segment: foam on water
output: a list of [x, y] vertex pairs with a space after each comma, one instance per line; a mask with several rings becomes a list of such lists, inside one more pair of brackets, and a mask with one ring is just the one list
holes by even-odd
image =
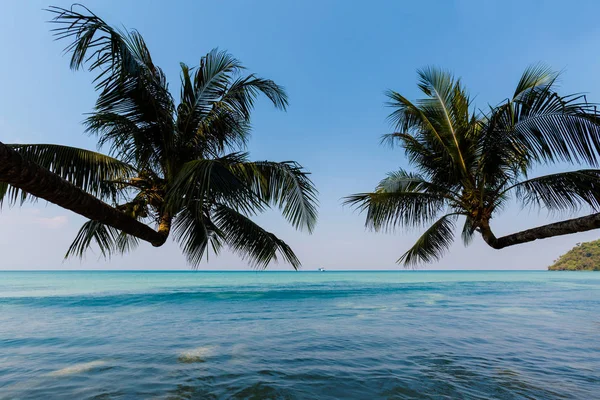
[[106, 361], [101, 360], [91, 361], [92, 362], [81, 363], [77, 364], [54, 371], [47, 374], [47, 376], [52, 377], [60, 377], [83, 373], [88, 372], [99, 367], [107, 365]]
[[187, 350], [180, 353], [178, 357], [178, 361], [182, 363], [190, 363], [205, 362], [207, 359], [215, 354], [218, 346], [201, 346], [193, 349]]
[[556, 314], [555, 312], [551, 310], [526, 308], [524, 307], [504, 307], [498, 309], [498, 312], [508, 314], [527, 316], [543, 315], [548, 316], [552, 316]]

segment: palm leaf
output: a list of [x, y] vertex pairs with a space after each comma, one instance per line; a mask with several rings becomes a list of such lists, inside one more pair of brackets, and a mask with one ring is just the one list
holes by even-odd
[[366, 211], [366, 220], [365, 224], [367, 228], [377, 231], [384, 230], [390, 231], [394, 229], [399, 225], [404, 226], [422, 226], [430, 222], [436, 218], [440, 211], [444, 208], [446, 199], [438, 194], [403, 191], [389, 193], [383, 192], [363, 193], [352, 195], [345, 198], [344, 204], [352, 206], [362, 212]]
[[306, 228], [309, 232], [313, 231], [317, 218], [317, 191], [314, 185], [300, 165], [294, 162], [278, 162], [263, 161], [259, 162], [246, 162], [237, 164], [233, 166], [234, 173], [247, 183], [258, 197], [267, 203], [279, 207], [284, 217], [296, 228]]
[[286, 262], [290, 263], [296, 270], [302, 265], [292, 250], [285, 242], [278, 238], [272, 233], [265, 230], [244, 215], [231, 208], [221, 205], [217, 205], [214, 211], [213, 216], [215, 224], [223, 234], [224, 241], [232, 250], [244, 259], [248, 259], [253, 267], [264, 269], [272, 261], [278, 262], [280, 256]]
[[440, 259], [453, 242], [454, 236], [453, 230], [454, 228], [454, 220], [457, 214], [448, 214], [443, 216], [428, 228], [412, 247], [398, 259], [397, 263], [402, 263], [406, 266], [413, 266], [422, 263], [428, 263]]
[[238, 60], [226, 52], [214, 49], [203, 57], [192, 78], [192, 69], [183, 64], [181, 76], [182, 84], [181, 103], [177, 109], [178, 113], [177, 125], [184, 136], [186, 142], [191, 141], [195, 145], [206, 148], [215, 155], [231, 144], [245, 145], [250, 126], [250, 115], [257, 97], [261, 94], [265, 94], [277, 108], [285, 109], [287, 105], [287, 96], [284, 89], [270, 80], [259, 78], [254, 75], [240, 76], [243, 67]]
[[74, 256], [81, 258], [93, 243], [97, 245], [103, 257], [108, 258], [112, 253], [115, 247], [118, 231], [111, 227], [103, 224], [97, 221], [90, 220], [83, 224], [71, 245], [68, 249], [64, 259]]
[[526, 68], [518, 83], [513, 96], [513, 100], [519, 100], [522, 95], [535, 88], [548, 86], [549, 85], [553, 85], [560, 73], [554, 71], [548, 66], [542, 63], [537, 63]]
[[460, 180], [457, 179], [456, 167], [453, 160], [446, 151], [442, 151], [440, 146], [433, 143], [424, 135], [419, 134], [413, 135], [406, 133], [392, 133], [383, 135], [381, 142], [391, 145], [398, 143], [404, 150], [410, 164], [422, 174], [424, 178], [432, 183], [457, 190], [460, 186]]
[[120, 254], [125, 254], [131, 252], [136, 249], [139, 245], [139, 240], [136, 236], [129, 235], [123, 232], [119, 232], [116, 239], [115, 244], [115, 251]]
[[582, 205], [587, 205], [597, 211], [600, 207], [600, 170], [581, 170], [577, 171], [559, 173], [539, 177], [520, 182], [505, 190], [515, 190], [517, 198], [521, 200], [524, 205], [534, 205], [539, 207], [543, 206], [550, 211], [578, 211]]
[[[82, 6], [78, 6], [84, 13], [77, 12], [73, 6], [70, 10], [52, 6], [49, 11], [56, 14], [52, 22], [58, 25], [54, 32], [57, 39], [67, 39], [72, 41], [64, 50], [71, 55], [71, 69], [79, 69], [86, 65], [89, 70], [97, 73], [95, 80], [97, 89], [101, 92], [96, 104], [96, 113], [105, 114], [115, 114], [128, 119], [130, 123], [145, 131], [145, 140], [136, 143], [142, 151], [135, 153], [146, 157], [138, 160], [138, 167], [146, 166], [160, 160], [162, 153], [172, 151], [172, 143], [164, 132], [172, 132], [174, 108], [173, 100], [169, 92], [165, 75], [153, 62], [143, 39], [137, 31], [122, 32], [113, 28], [86, 8]], [[114, 138], [118, 133], [129, 134], [137, 130], [114, 131], [112, 121], [107, 125], [101, 125], [102, 119], [88, 121], [88, 131], [102, 135], [109, 134]], [[121, 138], [121, 142], [127, 142], [126, 138]], [[131, 154], [128, 159], [135, 158]]]
[[562, 161], [597, 165], [600, 148], [600, 120], [594, 104], [588, 103], [584, 95], [573, 95], [561, 96], [553, 89], [557, 75], [542, 67], [539, 71], [527, 72], [523, 75], [531, 75], [523, 78], [517, 90], [522, 90], [516, 98], [491, 110], [490, 120], [494, 121], [494, 127], [498, 134], [507, 135], [509, 139], [515, 142], [514, 148], [524, 147], [532, 159], [548, 162]]
[[453, 76], [449, 73], [436, 68], [429, 67], [418, 71], [420, 81], [418, 87], [431, 99], [423, 99], [419, 101], [419, 105], [422, 110], [426, 110], [424, 114], [431, 114], [437, 117], [434, 120], [439, 127], [436, 131], [438, 132], [443, 131], [449, 138], [449, 144], [451, 149], [451, 154], [457, 163], [461, 166], [465, 176], [469, 175], [466, 162], [463, 153], [462, 142], [465, 137], [464, 132], [462, 136], [459, 131], [462, 124], [468, 124], [469, 119], [469, 106], [470, 102], [459, 81], [455, 80]]
[[388, 193], [397, 192], [416, 192], [436, 194], [449, 200], [459, 201], [461, 195], [452, 189], [442, 184], [433, 183], [426, 180], [422, 175], [401, 169], [400, 170], [388, 173], [387, 177], [380, 182], [377, 187], [377, 191]]
[[75, 238], [65, 254], [65, 259], [75, 256], [83, 259], [86, 252], [93, 245], [97, 246], [103, 258], [109, 258], [114, 254], [124, 254], [132, 251], [139, 246], [139, 239], [134, 236], [130, 235], [97, 221], [91, 220], [83, 224]]
[[[30, 161], [56, 174], [85, 191], [103, 200], [116, 201], [120, 187], [112, 182], [117, 181], [124, 181], [133, 176], [137, 172], [134, 168], [126, 163], [100, 153], [72, 147], [50, 144], [7, 144], [7, 146], [17, 151], [25, 160]], [[0, 199], [9, 194], [11, 203], [15, 203], [19, 197], [23, 201], [27, 198], [27, 194], [14, 187], [8, 188], [6, 183], [0, 191]]]
[[457, 184], [465, 175], [465, 167], [462, 162], [451, 134], [447, 132], [445, 117], [439, 106], [431, 106], [423, 107], [424, 99], [420, 100], [418, 106], [414, 104], [396, 92], [388, 91], [387, 95], [391, 100], [386, 104], [395, 110], [387, 117], [400, 132], [384, 137], [384, 141], [389, 141], [399, 140], [411, 163], [430, 177], [431, 181]]
[[463, 228], [461, 235], [462, 240], [464, 245], [467, 246], [472, 242], [476, 229], [474, 222], [471, 218], [472, 217], [467, 216], [464, 223]]
[[227, 90], [233, 75], [237, 75], [243, 67], [239, 61], [226, 52], [214, 49], [202, 58], [199, 66], [192, 77], [193, 69], [182, 63], [181, 68], [181, 79], [182, 83], [181, 96], [181, 104], [178, 108], [178, 124], [180, 131], [188, 134], [194, 134], [200, 121], [212, 110], [213, 104], [219, 100]]
[[174, 224], [175, 236], [175, 240], [180, 243], [182, 250], [186, 257], [188, 262], [192, 267], [197, 268], [201, 262], [205, 254], [209, 257], [206, 251], [210, 243], [215, 254], [217, 254], [222, 246], [223, 238], [223, 234], [218, 227], [215, 226], [202, 208], [198, 207], [188, 207], [178, 214]]
[[197, 202], [210, 204], [218, 202], [249, 214], [264, 211], [267, 204], [252, 191], [251, 187], [236, 174], [233, 166], [245, 162], [247, 155], [243, 153], [233, 153], [218, 159], [210, 160], [199, 160], [191, 161], [183, 165], [179, 173], [175, 177], [167, 195], [167, 202], [173, 210], [181, 209]]
[[389, 100], [386, 105], [395, 110], [388, 116], [388, 120], [401, 132], [420, 132], [424, 131], [430, 133], [435, 139], [439, 145], [443, 147], [447, 154], [450, 155], [454, 152], [437, 129], [435, 121], [430, 119], [419, 107], [411, 102], [406, 98], [398, 93], [390, 90], [385, 93]]

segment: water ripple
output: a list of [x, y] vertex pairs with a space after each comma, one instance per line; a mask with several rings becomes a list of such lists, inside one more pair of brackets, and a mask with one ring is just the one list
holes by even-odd
[[248, 273], [213, 274], [139, 273], [8, 274], [0, 277], [4, 290], [0, 298], [0, 399], [136, 399], [309, 399], [367, 398], [372, 399], [594, 399], [600, 391], [600, 347], [598, 340], [600, 293], [600, 274], [518, 273], [415, 273], [262, 274]]

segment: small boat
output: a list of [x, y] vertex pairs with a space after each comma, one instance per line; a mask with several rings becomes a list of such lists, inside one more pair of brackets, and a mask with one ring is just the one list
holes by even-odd
[[319, 270], [317, 271], [323, 272], [326, 270], [322, 267], [321, 267], [317, 269]]

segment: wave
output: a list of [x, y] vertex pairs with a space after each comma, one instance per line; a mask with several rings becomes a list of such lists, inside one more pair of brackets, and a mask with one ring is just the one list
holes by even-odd
[[230, 286], [226, 287], [171, 289], [167, 291], [116, 293], [73, 295], [61, 295], [37, 297], [2, 297], [2, 305], [33, 305], [37, 307], [52, 306], [79, 307], [125, 306], [143, 304], [147, 305], [165, 303], [177, 303], [202, 300], [207, 301], [266, 300], [291, 300], [309, 298], [331, 298], [394, 293], [425, 292], [435, 289], [433, 287], [420, 284], [403, 284], [401, 285], [383, 285], [348, 287], [340, 288], [330, 285], [323, 285], [307, 287], [269, 288], [242, 287], [234, 290]]

